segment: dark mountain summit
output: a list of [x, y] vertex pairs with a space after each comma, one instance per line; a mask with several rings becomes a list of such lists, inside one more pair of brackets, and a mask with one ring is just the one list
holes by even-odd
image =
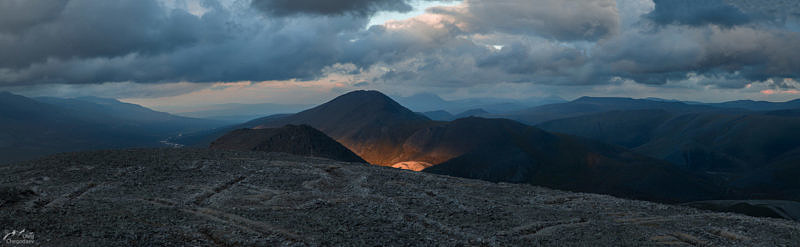
[[211, 143], [210, 148], [215, 149], [241, 150], [248, 151], [282, 152], [296, 155], [328, 158], [334, 160], [349, 162], [359, 162], [366, 163], [365, 161], [345, 147], [340, 144], [323, 133], [307, 125], [287, 125], [280, 128], [254, 129], [239, 129], [231, 132]]
[[402, 106], [382, 93], [375, 91], [354, 91], [338, 97], [326, 103], [308, 110], [282, 118], [266, 120], [262, 122], [253, 122], [255, 128], [264, 128], [279, 127], [288, 124], [306, 124], [318, 129], [347, 147], [370, 163], [387, 166], [403, 161], [395, 159], [400, 155], [402, 143], [417, 130], [432, 125], [433, 121]]

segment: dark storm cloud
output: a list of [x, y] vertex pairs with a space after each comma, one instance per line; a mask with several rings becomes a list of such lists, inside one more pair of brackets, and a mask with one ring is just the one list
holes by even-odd
[[0, 84], [11, 85], [38, 83], [96, 83], [126, 81], [143, 82], [183, 81], [200, 82], [253, 80], [311, 79], [321, 74], [321, 69], [336, 62], [351, 33], [367, 24], [367, 18], [345, 16], [323, 17], [303, 17], [288, 19], [263, 19], [249, 8], [225, 9], [216, 1], [201, 1], [207, 11], [200, 17], [181, 9], [170, 9], [157, 0], [68, 0], [63, 7], [53, 11], [48, 6], [31, 4], [18, 6], [14, 11], [26, 13], [47, 13], [47, 17], [38, 17], [17, 26], [3, 28], [6, 33], [0, 33]]
[[654, 0], [655, 8], [651, 13], [645, 15], [645, 17], [661, 25], [677, 24], [695, 26], [713, 24], [727, 27], [744, 24], [750, 22], [751, 18], [740, 9], [722, 0]]
[[204, 24], [197, 18], [183, 11], [168, 13], [155, 0], [125, 0], [105, 1], [83, 0], [59, 1], [46, 1], [54, 4], [32, 4], [40, 1], [14, 1], [2, 3], [12, 8], [0, 8], [0, 17], [12, 20], [3, 24], [2, 29], [7, 32], [0, 40], [0, 54], [4, 54], [0, 62], [0, 67], [20, 68], [49, 59], [66, 59], [102, 57], [115, 57], [133, 53], [144, 54], [154, 54], [171, 51], [182, 46], [195, 42], [202, 34]]
[[15, 33], [45, 22], [52, 20], [64, 7], [68, 0], [39, 0], [35, 1], [25, 0], [5, 0], [0, 2], [0, 33]]
[[321, 1], [317, 0], [252, 0], [252, 6], [271, 15], [280, 16], [287, 16], [299, 14], [324, 15], [335, 15], [352, 14], [362, 16], [367, 16], [381, 10], [405, 12], [412, 10], [412, 7], [404, 0], [325, 0]]
[[[733, 29], [709, 27], [702, 28], [667, 27], [657, 32], [645, 32], [631, 31], [599, 45], [593, 57], [595, 65], [610, 74], [636, 80], [641, 83], [662, 84], [668, 81], [686, 79], [688, 73], [704, 74], [709, 77], [726, 78], [720, 87], [730, 88], [743, 87], [750, 81], [761, 81], [772, 78], [795, 78], [799, 76], [800, 56], [800, 34], [787, 31], [769, 29], [765, 30], [742, 27]], [[734, 76], [743, 80], [731, 80]]]
[[621, 26], [617, 0], [564, 1], [554, 0], [466, 0], [456, 6], [436, 7], [419, 17], [366, 28], [370, 16], [377, 11], [408, 11], [408, 1], [361, 0], [351, 1], [236, 1], [230, 6], [211, 0], [196, 0], [205, 10], [201, 14], [170, 8], [161, 0], [44, 0], [40, 1], [0, 0], [0, 85], [61, 84], [96, 84], [108, 82], [218, 82], [317, 79], [326, 75], [326, 67], [345, 64], [356, 68], [349, 72], [369, 75], [356, 81], [367, 80], [370, 87], [386, 84], [448, 88], [505, 82], [525, 82], [556, 85], [571, 84], [606, 84], [618, 77], [656, 86], [671, 81], [702, 77], [705, 84], [723, 88], [740, 88], [753, 81], [798, 77], [800, 62], [800, 35], [788, 27], [796, 17], [791, 7], [783, 7], [784, 13], [764, 8], [751, 1], [741, 1], [733, 5], [720, 1], [658, 1], [650, 14], [633, 16], [661, 24]]

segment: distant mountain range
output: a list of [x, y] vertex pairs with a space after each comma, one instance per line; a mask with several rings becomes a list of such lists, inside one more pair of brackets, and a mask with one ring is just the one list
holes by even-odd
[[195, 109], [187, 110], [175, 113], [177, 115], [197, 118], [210, 119], [232, 123], [242, 123], [254, 119], [269, 115], [289, 113], [295, 113], [308, 108], [313, 105], [291, 104], [276, 104], [272, 103], [250, 104], [240, 104], [233, 103], [229, 104], [221, 104], [199, 107]]
[[421, 112], [425, 112], [443, 110], [452, 113], [456, 113], [463, 112], [474, 109], [481, 109], [493, 113], [502, 113], [519, 110], [531, 107], [548, 104], [566, 102], [566, 100], [556, 96], [527, 98], [523, 99], [491, 98], [473, 98], [457, 100], [445, 100], [435, 94], [427, 93], [422, 93], [404, 97], [398, 96], [393, 98], [402, 105], [414, 111]]
[[[622, 196], [664, 201], [685, 201], [712, 198], [720, 194], [720, 189], [701, 176], [686, 172], [665, 162], [639, 155], [624, 148], [564, 135], [556, 135], [506, 119], [465, 118], [449, 122], [438, 122], [413, 112], [377, 91], [356, 91], [341, 96], [317, 107], [295, 114], [253, 120], [243, 125], [256, 129], [273, 128], [291, 124], [306, 124], [318, 129], [339, 142], [370, 163], [385, 166], [408, 166], [408, 161], [434, 165], [424, 171], [463, 177], [478, 178], [493, 181], [522, 182], [580, 191], [607, 193]], [[246, 140], [254, 137], [238, 130], [233, 135]], [[226, 142], [244, 142], [228, 138]], [[222, 130], [212, 135], [223, 135]]]
[[775, 111], [779, 110], [800, 109], [800, 99], [784, 102], [752, 101], [754, 100], [742, 100], [732, 101], [720, 103], [696, 103], [699, 104], [708, 105], [717, 107], [730, 108], [735, 108], [751, 110], [756, 111]]
[[574, 191], [594, 192], [659, 201], [683, 201], [725, 199], [781, 199], [800, 200], [800, 129], [799, 108], [793, 108], [796, 101], [780, 103], [754, 103], [732, 102], [709, 104], [652, 99], [584, 97], [571, 101], [499, 113], [483, 108], [468, 108], [455, 116], [444, 110], [416, 113], [378, 91], [355, 91], [340, 96], [326, 103], [295, 114], [270, 115], [240, 124], [223, 126], [218, 122], [176, 116], [113, 100], [94, 98], [61, 99], [47, 98], [32, 99], [6, 93], [1, 95], [0, 104], [11, 106], [0, 110], [3, 130], [0, 134], [0, 150], [5, 154], [25, 158], [52, 152], [153, 145], [171, 135], [167, 142], [192, 146], [316, 155], [324, 153], [329, 158], [352, 161], [357, 157], [372, 164], [493, 181], [527, 183]]
[[720, 108], [707, 105], [698, 105], [672, 101], [605, 97], [582, 97], [575, 100], [563, 103], [544, 105], [507, 113], [491, 115], [492, 117], [513, 119], [528, 124], [533, 125], [552, 120], [560, 119], [610, 111], [627, 110], [658, 109], [673, 112], [695, 112], [718, 111], [736, 111], [739, 109], [734, 109]]
[[121, 148], [126, 147], [149, 147], [164, 146], [159, 142], [170, 136], [215, 127], [222, 123], [215, 121], [174, 116], [166, 113], [153, 111], [140, 106], [121, 102], [112, 99], [92, 98], [61, 99], [55, 98], [39, 98], [35, 99], [0, 91], [0, 155], [0, 162], [4, 163], [34, 158], [51, 153], [84, 150]]
[[491, 114], [487, 111], [482, 109], [471, 109], [454, 115], [446, 111], [442, 110], [425, 112], [420, 113], [433, 120], [438, 121], [450, 121], [462, 118], [477, 116], [486, 116]]

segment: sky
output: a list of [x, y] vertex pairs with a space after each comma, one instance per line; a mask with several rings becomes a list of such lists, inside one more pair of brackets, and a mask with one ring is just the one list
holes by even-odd
[[149, 0], [1, 0], [0, 5], [0, 90], [31, 96], [79, 97], [92, 96], [115, 98], [155, 108], [172, 110], [220, 103], [260, 103], [317, 104], [351, 90], [374, 89], [391, 95], [406, 96], [418, 93], [435, 93], [446, 99], [481, 97], [520, 98], [559, 96], [568, 99], [584, 96], [654, 97], [709, 102], [743, 99], [782, 101], [800, 98], [800, 3], [791, 0], [475, 0]]

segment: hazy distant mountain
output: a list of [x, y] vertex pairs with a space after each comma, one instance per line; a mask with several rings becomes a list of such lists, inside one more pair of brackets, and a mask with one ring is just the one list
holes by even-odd
[[200, 118], [211, 119], [229, 122], [230, 123], [242, 123], [254, 119], [265, 116], [277, 114], [295, 113], [311, 107], [311, 105], [291, 104], [274, 104], [270, 103], [252, 104], [225, 104], [213, 105], [187, 111], [176, 113], [177, 115]]
[[746, 109], [756, 111], [770, 111], [781, 110], [796, 109], [800, 109], [800, 99], [784, 102], [752, 101], [754, 100], [742, 100], [732, 101], [720, 103], [699, 103], [701, 104], [718, 107], [729, 108], [735, 108]]
[[422, 112], [421, 114], [433, 120], [438, 121], [449, 121], [454, 119], [454, 116], [450, 113], [446, 111], [442, 110], [436, 110], [438, 111], [434, 111]]
[[457, 119], [475, 116], [485, 116], [491, 114], [483, 109], [471, 109], [454, 115], [446, 111], [442, 110], [425, 112], [420, 113], [431, 119], [437, 121], [451, 121]]
[[457, 119], [471, 117], [476, 116], [474, 117], [484, 116], [490, 114], [489, 112], [483, 109], [472, 109], [456, 114], [453, 119]]
[[556, 96], [543, 97], [539, 98], [516, 99], [496, 98], [476, 98], [456, 100], [451, 101], [445, 100], [435, 94], [429, 93], [422, 93], [404, 97], [392, 97], [398, 102], [409, 109], [420, 112], [425, 112], [442, 110], [450, 112], [463, 112], [472, 109], [483, 109], [492, 113], [504, 113], [541, 105], [565, 102], [566, 100]]
[[121, 102], [115, 99], [92, 97], [84, 97], [67, 99], [47, 97], [34, 98], [36, 100], [69, 110], [80, 117], [89, 121], [97, 123], [116, 124], [123, 122], [129, 124], [155, 132], [162, 132], [165, 134], [173, 134], [191, 132], [216, 127], [224, 124], [219, 121], [178, 116], [163, 112], [158, 112], [142, 106], [134, 104]]
[[92, 98], [78, 99], [63, 99], [45, 98], [40, 101], [9, 93], [0, 93], [0, 136], [0, 163], [28, 159], [57, 152], [97, 149], [104, 149], [141, 146], [153, 147], [163, 145], [159, 142], [167, 137], [181, 132], [212, 127], [217, 123], [212, 121], [179, 117], [154, 111], [138, 106], [112, 100]]
[[358, 162], [367, 163], [365, 161], [345, 147], [323, 133], [307, 125], [287, 125], [280, 128], [254, 129], [239, 129], [231, 132], [211, 143], [210, 148], [217, 149], [275, 152], [279, 152], [303, 156], [320, 157], [347, 162]]
[[628, 110], [663, 110], [673, 112], [695, 112], [718, 111], [736, 111], [739, 109], [733, 109], [719, 108], [706, 105], [694, 105], [681, 102], [654, 100], [625, 98], [605, 97], [583, 97], [566, 103], [551, 104], [534, 107], [510, 113], [491, 115], [494, 117], [507, 118], [533, 125], [552, 120], [611, 111]]

